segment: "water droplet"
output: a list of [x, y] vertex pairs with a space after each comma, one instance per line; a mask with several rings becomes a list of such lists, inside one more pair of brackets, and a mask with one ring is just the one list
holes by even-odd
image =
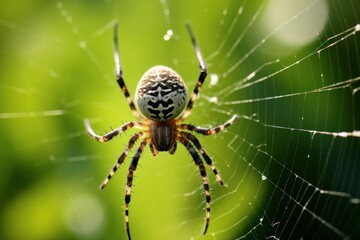
[[167, 31], [163, 38], [165, 41], [168, 41], [172, 38], [173, 34], [173, 30], [170, 29], [168, 30]]
[[215, 97], [211, 97], [209, 98], [209, 102], [214, 103], [218, 103], [218, 99], [215, 95]]
[[87, 45], [85, 41], [81, 41], [79, 44], [80, 48], [86, 48]]
[[66, 22], [71, 23], [72, 21], [72, 17], [68, 16], [66, 18]]
[[61, 13], [61, 15], [65, 17], [66, 16], [68, 15], [66, 10], [62, 10]]
[[215, 85], [218, 83], [219, 77], [217, 74], [210, 74], [210, 85], [214, 86]]
[[58, 8], [61, 9], [63, 8], [63, 3], [62, 2], [58, 2], [57, 5]]
[[246, 80], [249, 80], [253, 78], [254, 76], [255, 78], [256, 73], [254, 72], [250, 73], [246, 78]]
[[355, 31], [360, 31], [360, 24], [357, 24], [355, 28]]

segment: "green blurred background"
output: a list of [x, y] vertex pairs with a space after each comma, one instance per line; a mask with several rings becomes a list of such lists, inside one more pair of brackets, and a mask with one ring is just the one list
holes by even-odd
[[[151, 66], [159, 64], [170, 66], [182, 75], [190, 91], [194, 87], [199, 71], [195, 55], [184, 25], [185, 21], [190, 21], [203, 53], [208, 60], [209, 73], [220, 76], [219, 83], [213, 86], [207, 82], [188, 122], [204, 126], [214, 126], [225, 121], [234, 113], [244, 116], [224, 134], [200, 139], [215, 161], [229, 187], [219, 187], [212, 173], [208, 171], [214, 200], [211, 225], [207, 236], [202, 237], [204, 199], [197, 170], [187, 152], [180, 146], [174, 156], [164, 153], [153, 159], [147, 147], [136, 173], [130, 210], [130, 224], [134, 239], [234, 239], [241, 236], [263, 239], [260, 233], [245, 235], [252, 231], [256, 232], [261, 216], [281, 216], [296, 225], [281, 234], [296, 231], [303, 219], [301, 214], [294, 221], [290, 213], [280, 213], [282, 208], [267, 205], [270, 200], [278, 203], [281, 195], [287, 199], [293, 194], [291, 186], [298, 188], [300, 195], [293, 197], [304, 207], [307, 194], [296, 182], [295, 174], [300, 174], [303, 183], [312, 183], [321, 188], [348, 193], [355, 197], [360, 193], [355, 184], [358, 179], [348, 168], [358, 170], [359, 139], [327, 138], [327, 134], [311, 137], [309, 132], [293, 131], [289, 128], [334, 132], [359, 130], [358, 94], [334, 91], [325, 96], [320, 93], [303, 98], [303, 96], [245, 104], [230, 103], [235, 100], [252, 99], [308, 91], [351, 79], [356, 87], [359, 70], [359, 39], [355, 36], [318, 55], [311, 53], [318, 48], [329, 43], [326, 39], [355, 26], [359, 17], [355, 3], [347, 4], [338, 1], [328, 5], [329, 19], [325, 30], [314, 40], [303, 47], [279, 44], [275, 35], [267, 36], [285, 21], [267, 30], [262, 29], [267, 2], [227, 1], [84, 1], [32, 1], [3, 1], [0, 5], [0, 129], [1, 133], [0, 190], [0, 239], [125, 239], [123, 212], [126, 172], [130, 156], [104, 190], [99, 191], [98, 187], [135, 131], [131, 130], [110, 142], [102, 144], [92, 140], [85, 132], [82, 120], [89, 118], [95, 131], [101, 134], [126, 122], [134, 119], [122, 94], [115, 82], [112, 39], [114, 18], [119, 21], [120, 52], [126, 84], [133, 96], [139, 78]], [[260, 66], [280, 58], [282, 63], [265, 66], [256, 77], [268, 76], [269, 80], [261, 84], [231, 92], [233, 87]], [[355, 236], [359, 227], [345, 226], [334, 220], [333, 225], [340, 228], [349, 236]], [[314, 212], [326, 220], [332, 219], [330, 208], [313, 208]], [[346, 207], [350, 219], [356, 222], [359, 206]], [[268, 237], [275, 229], [264, 225], [259, 232]], [[230, 72], [231, 67], [253, 49], [255, 51]], [[218, 94], [220, 103], [231, 104], [217, 105], [207, 99]], [[164, 36], [170, 28], [174, 33], [169, 41], [164, 40]], [[301, 60], [299, 67], [286, 69], [296, 60]], [[333, 228], [328, 235], [322, 234], [318, 236], [337, 236]], [[269, 225], [278, 221], [275, 217], [267, 220]], [[316, 223], [321, 234], [325, 224]], [[241, 45], [234, 45], [242, 32]], [[268, 41], [259, 48], [254, 48], [264, 39]], [[287, 204], [292, 210], [297, 214], [297, 207]], [[311, 157], [306, 166], [304, 161], [309, 153]], [[248, 28], [254, 16], [257, 21]], [[285, 129], [270, 128], [271, 124]], [[227, 89], [228, 94], [221, 94], [222, 89]], [[264, 181], [263, 174], [267, 175], [269, 182]], [[275, 77], [270, 74], [281, 70]], [[333, 183], [330, 176], [337, 176]], [[333, 153], [340, 151], [339, 158]], [[257, 120], [248, 120], [251, 115]], [[282, 182], [293, 182], [290, 186]], [[233, 45], [235, 51], [228, 51]]]

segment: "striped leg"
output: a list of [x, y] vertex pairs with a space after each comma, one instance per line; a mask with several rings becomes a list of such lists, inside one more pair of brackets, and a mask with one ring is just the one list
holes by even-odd
[[205, 167], [200, 157], [193, 146], [192, 145], [188, 140], [181, 136], [178, 136], [178, 141], [182, 143], [187, 149], [191, 155], [195, 163], [199, 168], [204, 189], [205, 194], [206, 206], [206, 210], [205, 225], [203, 233], [204, 234], [206, 233], [209, 226], [210, 220], [210, 204], [211, 198], [209, 185]]
[[138, 132], [140, 133], [136, 133], [129, 141], [128, 144], [122, 153], [119, 157], [116, 163], [111, 170], [110, 170], [108, 175], [101, 184], [99, 188], [102, 189], [104, 188], [115, 173], [119, 167], [121, 165], [131, 149], [138, 139], [142, 137], [145, 134], [142, 132]]
[[114, 24], [114, 33], [113, 37], [114, 47], [114, 56], [116, 72], [116, 79], [119, 86], [124, 94], [132, 112], [135, 117], [139, 119], [142, 119], [141, 115], [137, 111], [133, 101], [132, 100], [123, 78], [122, 75], [122, 70], [120, 60], [118, 45], [118, 24], [116, 21]]
[[129, 240], [131, 239], [129, 224], [129, 206], [131, 195], [131, 190], [133, 178], [133, 174], [137, 167], [138, 161], [148, 141], [146, 137], [140, 144], [130, 164], [128, 171], [126, 187], [125, 198], [125, 224], [128, 237]]
[[186, 132], [180, 132], [180, 135], [189, 140], [190, 140], [202, 155], [205, 161], [210, 167], [212, 170], [218, 181], [221, 185], [224, 185], [224, 183], [216, 168], [211, 159], [199, 141], [195, 136], [190, 133]]
[[198, 60], [200, 68], [201, 71], [197, 82], [184, 113], [181, 117], [181, 120], [183, 120], [189, 116], [191, 112], [193, 105], [194, 102], [197, 98], [202, 85], [207, 75], [207, 68], [199, 47], [195, 37], [189, 24], [187, 22], [186, 26], [194, 48], [196, 56]]
[[227, 127], [231, 125], [236, 121], [239, 116], [236, 114], [235, 114], [225, 123], [213, 128], [207, 128], [199, 127], [189, 124], [181, 124], [179, 125], [179, 129], [187, 130], [202, 134], [203, 135], [212, 135], [217, 133], [223, 130]]
[[150, 150], [152, 154], [154, 157], [158, 155], [158, 152], [154, 146], [155, 145], [151, 142], [149, 142], [149, 144]]
[[103, 136], [97, 135], [91, 127], [90, 123], [89, 123], [88, 119], [85, 119], [84, 123], [87, 130], [91, 137], [100, 142], [106, 142], [110, 140], [114, 137], [123, 132], [131, 128], [136, 128], [143, 129], [143, 125], [141, 123], [137, 122], [128, 122], [119, 127], [112, 131], [108, 133]]

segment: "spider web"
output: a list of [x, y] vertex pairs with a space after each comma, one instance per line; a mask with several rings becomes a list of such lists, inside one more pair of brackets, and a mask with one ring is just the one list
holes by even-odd
[[126, 84], [133, 96], [139, 78], [151, 65], [166, 64], [181, 74], [190, 90], [194, 88], [199, 71], [198, 64], [184, 26], [185, 21], [190, 21], [210, 72], [187, 122], [201, 126], [217, 126], [236, 114], [240, 116], [236, 123], [219, 134], [198, 138], [214, 160], [227, 187], [220, 186], [209, 168], [208, 173], [212, 197], [211, 221], [208, 233], [202, 236], [205, 212], [204, 196], [198, 169], [184, 148], [179, 145], [176, 154], [161, 153], [154, 159], [147, 147], [136, 170], [130, 210], [130, 224], [133, 238], [138, 239], [284, 239], [308, 238], [323, 239], [350, 239], [360, 236], [360, 165], [360, 56], [360, 7], [357, 1], [264, 1], [258, 4], [251, 1], [229, 1], [216, 3], [187, 1], [179, 3], [162, 0], [158, 1], [115, 3], [109, 0], [90, 3], [86, 1], [57, 1], [44, 4], [39, 1], [30, 1], [26, 4], [2, 3], [0, 16], [1, 102], [0, 118], [2, 158], [1, 165], [1, 239], [94, 239], [125, 238], [123, 211], [126, 173], [133, 151], [106, 188], [100, 192], [97, 188], [135, 131], [130, 130], [108, 143], [100, 144], [89, 138], [84, 129], [83, 119], [89, 118], [95, 131], [102, 134], [134, 118], [115, 81], [112, 47], [113, 19], [119, 19], [119, 46]]

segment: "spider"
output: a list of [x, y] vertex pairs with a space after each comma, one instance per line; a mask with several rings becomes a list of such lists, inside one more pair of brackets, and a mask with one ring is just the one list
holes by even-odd
[[144, 73], [138, 84], [135, 97], [139, 112], [131, 98], [123, 78], [122, 69], [119, 56], [117, 30], [119, 26], [115, 21], [113, 38], [114, 48], [114, 55], [116, 71], [116, 80], [124, 95], [134, 116], [139, 120], [137, 121], [131, 121], [102, 136], [96, 134], [91, 127], [87, 119], [84, 120], [87, 131], [91, 137], [100, 142], [105, 142], [109, 141], [119, 134], [131, 128], [137, 128], [142, 130], [134, 134], [130, 139], [127, 145], [115, 164], [99, 187], [100, 189], [104, 188], [115, 173], [137, 141], [142, 139], [133, 157], [128, 169], [125, 196], [125, 226], [129, 240], [131, 238], [129, 224], [129, 207], [133, 177], [135, 171], [140, 157], [147, 144], [149, 145], [152, 155], [156, 156], [159, 151], [167, 151], [171, 154], [175, 153], [178, 141], [180, 142], [189, 152], [199, 169], [205, 194], [206, 206], [205, 224], [203, 234], [205, 234], [208, 228], [210, 220], [210, 192], [208, 180], [203, 160], [208, 164], [215, 175], [220, 184], [225, 185], [211, 159], [197, 138], [190, 132], [193, 132], [204, 135], [213, 135], [223, 130], [234, 123], [239, 115], [234, 115], [225, 123], [213, 128], [206, 128], [182, 123], [190, 114], [194, 103], [198, 96], [201, 87], [207, 75], [207, 68], [189, 23], [186, 23], [186, 28], [191, 39], [200, 68], [200, 74], [197, 82], [189, 101], [187, 101], [187, 90], [184, 82], [178, 73], [168, 67], [162, 66], [154, 66]]

